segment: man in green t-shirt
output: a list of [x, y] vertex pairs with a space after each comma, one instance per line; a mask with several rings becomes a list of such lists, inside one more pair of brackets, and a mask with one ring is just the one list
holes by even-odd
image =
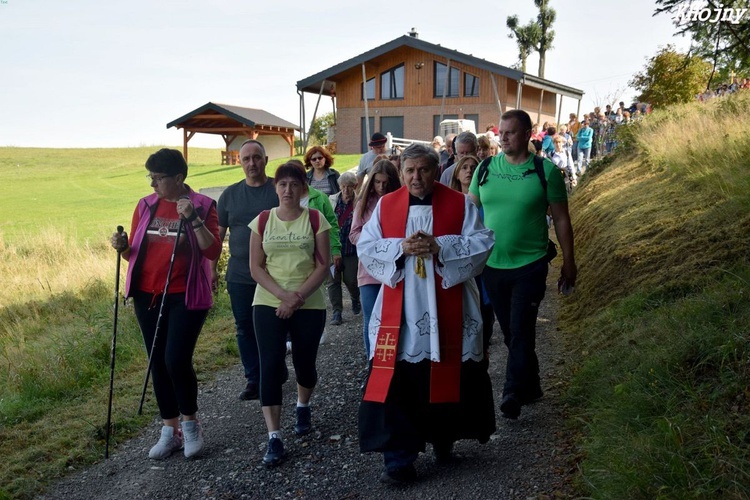
[[495, 232], [495, 245], [483, 273], [486, 288], [503, 333], [508, 352], [505, 385], [500, 409], [505, 418], [518, 419], [522, 406], [540, 398], [542, 394], [537, 357], [535, 351], [535, 328], [539, 305], [545, 294], [548, 263], [546, 256], [548, 237], [546, 214], [549, 205], [563, 256], [561, 278], [567, 286], [574, 287], [577, 273], [574, 255], [573, 232], [568, 210], [567, 195], [563, 179], [553, 164], [547, 160], [543, 162], [546, 191], [536, 171], [533, 157], [529, 152], [532, 123], [528, 114], [521, 110], [511, 110], [502, 115], [499, 136], [504, 153], [492, 158], [484, 179], [478, 179], [480, 168], [475, 173], [469, 191], [472, 201], [484, 209], [485, 225]]

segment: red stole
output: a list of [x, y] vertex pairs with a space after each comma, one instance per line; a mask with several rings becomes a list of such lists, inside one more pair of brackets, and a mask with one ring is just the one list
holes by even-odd
[[[463, 283], [443, 290], [441, 277], [435, 272], [435, 288], [437, 303], [441, 362], [431, 362], [430, 393], [430, 403], [458, 402], [460, 398], [460, 373], [462, 353], [463, 325]], [[378, 333], [373, 362], [364, 397], [364, 401], [385, 402], [393, 375], [395, 367], [402, 316], [405, 280], [401, 280], [394, 289], [383, 285], [383, 305], [381, 313], [381, 323]], [[452, 234], [460, 235], [462, 231], [465, 206], [464, 195], [436, 182], [432, 191], [433, 235], [440, 236]], [[380, 203], [380, 221], [383, 238], [402, 238], [407, 236], [405, 232], [409, 208], [409, 192], [405, 186], [383, 197]]]

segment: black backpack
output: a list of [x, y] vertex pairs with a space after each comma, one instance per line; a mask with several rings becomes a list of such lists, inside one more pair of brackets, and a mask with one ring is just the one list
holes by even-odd
[[[534, 154], [533, 162], [535, 168], [524, 173], [524, 176], [536, 172], [544, 191], [546, 200], [547, 188], [547, 181], [545, 177], [543, 165], [544, 158]], [[478, 185], [480, 186], [484, 185], [488, 181], [489, 171], [489, 164], [493, 157], [488, 157], [483, 160], [478, 167]], [[551, 262], [557, 255], [557, 248], [555, 243], [549, 238], [546, 256], [546, 261]]]

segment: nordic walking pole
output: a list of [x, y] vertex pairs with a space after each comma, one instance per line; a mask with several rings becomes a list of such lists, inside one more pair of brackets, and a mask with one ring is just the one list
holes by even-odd
[[154, 350], [157, 340], [164, 307], [168, 292], [175, 257], [183, 227], [184, 219], [180, 216], [179, 223], [174, 245], [169, 264], [166, 280], [156, 324], [154, 336], [148, 358], [148, 363], [138, 410], [138, 415], [142, 415], [142, 411], [149, 379], [152, 363], [152, 359]]
[[[111, 344], [110, 365], [109, 397], [106, 430], [106, 434], [105, 459], [107, 459], [109, 454], [109, 447], [111, 420], [113, 393], [113, 388], [115, 367], [116, 344], [119, 301], [119, 290], [120, 274], [121, 256], [122, 250], [118, 249], [117, 254], [115, 282], [114, 305], [113, 335]], [[117, 234], [122, 234], [124, 230], [123, 226], [117, 226]]]

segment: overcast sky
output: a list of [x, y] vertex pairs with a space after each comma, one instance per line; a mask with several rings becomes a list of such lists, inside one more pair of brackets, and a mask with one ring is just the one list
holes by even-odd
[[[532, 0], [468, 3], [438, 0], [428, 2], [325, 0], [314, 1], [166, 0], [131, 0], [125, 3], [100, 0], [0, 0], [0, 146], [83, 147], [182, 145], [182, 131], [166, 128], [167, 123], [210, 101], [262, 109], [294, 123], [300, 122], [296, 82], [417, 29], [420, 39], [507, 66], [516, 63], [517, 49], [505, 26], [506, 16], [518, 14], [523, 24], [537, 14]], [[629, 104], [635, 95], [626, 83], [660, 47], [672, 42], [685, 51], [690, 41], [672, 36], [674, 28], [668, 16], [653, 17], [654, 0], [551, 0], [556, 13], [554, 49], [547, 54], [546, 79], [584, 90], [582, 112], [614, 95]], [[223, 147], [222, 138], [198, 133], [191, 141], [190, 146]], [[308, 119], [312, 116], [317, 94], [306, 98]], [[526, 71], [536, 75], [538, 57], [531, 57]], [[564, 99], [563, 112], [575, 111], [575, 100]], [[330, 111], [330, 99], [324, 99], [319, 113]]]

